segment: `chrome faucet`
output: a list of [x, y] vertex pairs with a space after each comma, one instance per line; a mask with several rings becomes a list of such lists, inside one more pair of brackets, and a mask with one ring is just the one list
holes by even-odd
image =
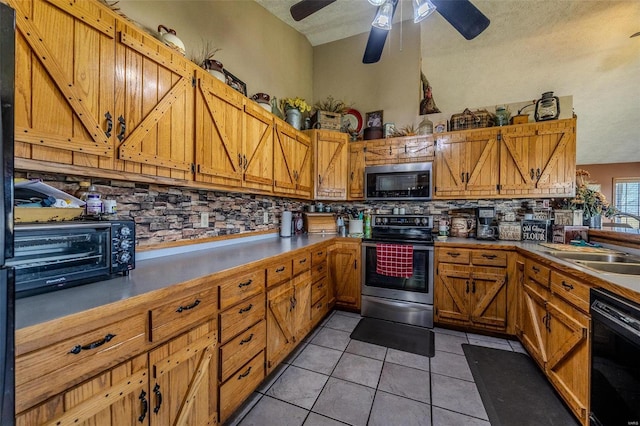
[[[609, 217], [611, 218], [620, 217], [628, 217], [636, 220], [640, 225], [640, 216], [629, 213], [617, 211], [619, 212], [616, 213]], [[614, 225], [613, 222], [611, 226], [629, 227], [633, 227], [630, 224], [626, 223], [615, 223]]]

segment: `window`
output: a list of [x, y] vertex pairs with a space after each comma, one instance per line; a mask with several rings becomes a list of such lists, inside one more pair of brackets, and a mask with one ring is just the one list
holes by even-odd
[[[638, 178], [614, 178], [613, 205], [621, 212], [628, 213], [636, 216], [640, 216], [640, 177]], [[615, 221], [619, 223], [627, 223], [637, 230], [640, 226], [640, 221], [634, 218], [623, 216], [621, 217], [616, 217]]]

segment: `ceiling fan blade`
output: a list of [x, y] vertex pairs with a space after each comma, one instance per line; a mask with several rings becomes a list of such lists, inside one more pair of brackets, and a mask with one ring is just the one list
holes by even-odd
[[292, 17], [295, 21], [299, 21], [322, 9], [323, 8], [336, 1], [337, 0], [302, 0], [290, 7], [290, 12]]
[[[379, 61], [386, 41], [387, 35], [389, 31], [372, 26], [363, 57], [363, 63], [368, 64], [375, 63]], [[393, 0], [393, 7], [392, 20], [395, 13], [398, 2], [397, 0]]]
[[490, 20], [468, 0], [432, 0], [437, 9], [436, 9], [465, 39], [470, 40], [477, 36], [489, 26]]

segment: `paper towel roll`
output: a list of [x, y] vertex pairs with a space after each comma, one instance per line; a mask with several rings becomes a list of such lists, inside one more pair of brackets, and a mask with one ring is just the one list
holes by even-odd
[[284, 211], [282, 214], [281, 220], [280, 235], [282, 237], [291, 237], [292, 233], [292, 212], [290, 211]]

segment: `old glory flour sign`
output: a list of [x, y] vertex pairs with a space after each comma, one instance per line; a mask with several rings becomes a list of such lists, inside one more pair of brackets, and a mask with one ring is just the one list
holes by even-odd
[[524, 220], [522, 226], [522, 241], [541, 242], [545, 242], [549, 241], [551, 229], [551, 221], [528, 221]]

